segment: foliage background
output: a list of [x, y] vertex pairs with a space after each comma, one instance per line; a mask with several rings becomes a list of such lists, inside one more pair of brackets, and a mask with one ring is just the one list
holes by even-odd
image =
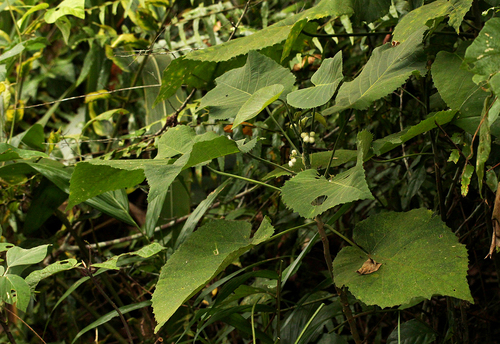
[[[2, 342], [35, 343], [107, 342], [136, 343], [176, 342], [387, 343], [494, 343], [498, 341], [498, 256], [485, 260], [497, 224], [495, 205], [498, 122], [498, 5], [497, 1], [301, 1], [218, 2], [149, 0], [39, 2], [7, 0], [0, 5], [0, 215], [4, 260], [0, 282]], [[228, 95], [222, 85], [239, 82], [254, 89], [244, 99]], [[354, 273], [368, 256], [383, 264], [381, 270], [363, 277]], [[371, 229], [376, 237], [390, 235], [385, 252], [377, 251], [366, 238]], [[372, 284], [375, 275], [406, 286], [388, 289]], [[329, 181], [340, 182], [349, 178], [357, 192], [329, 188]], [[273, 84], [254, 84], [251, 74], [267, 75]], [[315, 132], [315, 142], [307, 142], [299, 133]], [[400, 259], [391, 249], [412, 252]], [[311, 97], [293, 91], [310, 87]], [[392, 261], [403, 265], [390, 270]]]

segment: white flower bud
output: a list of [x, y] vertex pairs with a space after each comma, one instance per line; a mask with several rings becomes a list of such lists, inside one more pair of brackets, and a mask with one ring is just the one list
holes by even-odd
[[297, 155], [297, 152], [294, 148], [291, 152], [292, 157], [293, 156]]
[[310, 137], [313, 137], [317, 134], [313, 131], [311, 131], [309, 134]]
[[291, 159], [290, 162], [292, 162], [292, 164], [295, 164], [297, 160], [295, 157]]
[[315, 142], [315, 138], [313, 137], [309, 137], [309, 143], [313, 144]]
[[303, 141], [306, 143], [310, 142], [310, 138], [311, 139], [307, 134], [304, 138], [303, 136]]
[[306, 139], [304, 138], [308, 136], [308, 133], [304, 132], [301, 133], [301, 138], [304, 139]]
[[289, 167], [293, 167], [294, 165], [294, 161], [293, 163], [291, 159], [288, 163]]

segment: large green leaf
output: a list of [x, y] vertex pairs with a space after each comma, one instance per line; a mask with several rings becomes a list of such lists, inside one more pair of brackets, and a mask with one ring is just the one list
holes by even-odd
[[442, 98], [450, 108], [461, 112], [461, 118], [475, 116], [480, 116], [483, 106], [484, 100], [488, 93], [484, 91], [480, 85], [475, 84], [472, 80], [474, 74], [464, 69], [460, 68], [463, 62], [463, 55], [457, 52], [453, 53], [442, 51], [437, 54], [431, 70], [434, 83], [438, 91]]
[[442, 125], [451, 121], [454, 117], [457, 111], [455, 110], [449, 110], [447, 111], [442, 111], [432, 114], [426, 119], [415, 125], [400, 132], [389, 135], [373, 142], [373, 149], [375, 154], [380, 155], [385, 153], [397, 147], [416, 136], [438, 127], [437, 124]]
[[351, 0], [354, 11], [354, 17], [357, 22], [366, 21], [364, 22], [370, 23], [375, 21], [387, 14], [391, 5], [391, 0]]
[[85, 13], [84, 9], [85, 1], [83, 0], [64, 0], [55, 8], [50, 9], [46, 12], [44, 17], [45, 21], [49, 24], [56, 22], [56, 20], [63, 16], [72, 15], [85, 20]]
[[273, 234], [274, 229], [266, 217], [254, 236], [250, 239], [251, 224], [247, 222], [219, 220], [212, 221], [201, 227], [188, 237], [162, 268], [158, 282], [152, 298], [153, 309], [157, 323], [155, 334], [182, 304], [202, 288], [215, 276], [233, 262], [237, 257], [245, 252], [250, 248], [268, 239]]
[[427, 22], [434, 19], [439, 20], [448, 15], [450, 18], [449, 23], [456, 31], [458, 33], [464, 16], [468, 11], [472, 4], [472, 0], [453, 0], [449, 1], [445, 0], [438, 0], [420, 7], [412, 11], [403, 17], [394, 30], [394, 34], [393, 39], [399, 42], [403, 42], [411, 36], [416, 31], [418, 31], [425, 27]]
[[288, 94], [287, 99], [288, 103], [293, 107], [306, 109], [320, 106], [326, 104], [333, 96], [343, 78], [342, 69], [342, 52], [338, 52], [334, 58], [325, 59], [318, 70], [314, 74], [311, 79], [311, 82], [316, 86], [295, 91]]
[[6, 260], [8, 268], [11, 268], [16, 266], [37, 264], [43, 260], [47, 254], [47, 250], [49, 245], [48, 244], [39, 246], [29, 249], [24, 249], [20, 247], [13, 247], [7, 251]]
[[286, 182], [282, 189], [282, 197], [285, 204], [300, 215], [307, 218], [312, 218], [337, 205], [361, 199], [374, 199], [366, 183], [363, 166], [363, 161], [368, 152], [371, 142], [371, 134], [366, 131], [358, 133], [358, 154], [356, 166], [335, 176], [329, 180], [318, 175], [317, 171], [312, 169], [305, 170]]
[[418, 30], [411, 35], [406, 42], [396, 46], [386, 44], [375, 49], [370, 59], [363, 69], [359, 76], [350, 82], [346, 82], [341, 86], [334, 106], [325, 110], [322, 115], [329, 115], [351, 108], [362, 110], [366, 109], [372, 102], [390, 93], [400, 86], [415, 72], [425, 74], [426, 70], [425, 55], [422, 49], [422, 42], [423, 30]]
[[[377, 305], [383, 308], [410, 303], [412, 299], [417, 297], [430, 299], [434, 295], [445, 295], [473, 302], [466, 278], [468, 267], [467, 251], [464, 245], [460, 244], [457, 238], [439, 218], [426, 209], [418, 209], [403, 213], [392, 212], [375, 215], [357, 225], [353, 232], [353, 240], [369, 253], [352, 246], [343, 248], [333, 262], [335, 282], [338, 287], [347, 286], [352, 294], [367, 305]], [[361, 275], [356, 272], [370, 258], [381, 264], [379, 270], [370, 274]]]
[[46, 154], [38, 151], [21, 149], [12, 146], [6, 143], [0, 142], [0, 161], [16, 160], [23, 159], [28, 159], [44, 157], [48, 157]]
[[7, 274], [3, 276], [0, 276], [0, 299], [5, 302], [9, 304], [14, 305], [19, 309], [24, 312], [25, 312], [30, 300], [31, 294], [30, 287], [23, 278], [17, 275], [11, 274]]
[[187, 59], [195, 60], [219, 62], [228, 60], [236, 56], [245, 54], [252, 50], [259, 50], [282, 42], [287, 39], [295, 23], [305, 19], [309, 21], [331, 16], [351, 15], [353, 12], [352, 5], [348, 2], [340, 0], [321, 0], [316, 6], [283, 20], [273, 25], [263, 29], [249, 36], [238, 38], [225, 43], [210, 47], [205, 49], [193, 51], [186, 56]]
[[241, 108], [258, 90], [267, 86], [279, 84], [284, 86], [284, 91], [280, 94], [283, 99], [291, 89], [295, 81], [293, 74], [287, 69], [282, 67], [271, 59], [254, 51], [250, 51], [246, 65], [227, 72], [216, 80], [217, 86], [202, 98], [200, 104], [200, 109], [206, 107], [210, 107], [210, 117], [216, 119], [221, 119], [234, 118]]
[[62, 271], [66, 271], [74, 268], [80, 265], [75, 258], [71, 258], [66, 260], [56, 262], [51, 264], [40, 270], [33, 271], [26, 277], [25, 281], [29, 286], [31, 291], [34, 292], [38, 284], [41, 280], [53, 275], [54, 274]]
[[233, 128], [234, 128], [245, 121], [249, 120], [255, 117], [269, 105], [280, 97], [284, 90], [284, 86], [279, 84], [272, 85], [261, 88], [251, 95], [245, 103], [240, 108], [233, 123]]
[[464, 61], [470, 65], [472, 71], [476, 74], [487, 76], [496, 73], [500, 70], [500, 39], [498, 35], [500, 31], [500, 18], [493, 18], [488, 20], [476, 38], [466, 51]]

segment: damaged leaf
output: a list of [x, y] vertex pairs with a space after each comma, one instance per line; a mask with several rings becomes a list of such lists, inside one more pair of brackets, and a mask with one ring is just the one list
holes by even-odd
[[379, 270], [379, 269], [382, 264], [377, 262], [371, 258], [368, 258], [363, 264], [361, 268], [356, 271], [358, 274], [363, 275], [367, 275], [375, 272]]

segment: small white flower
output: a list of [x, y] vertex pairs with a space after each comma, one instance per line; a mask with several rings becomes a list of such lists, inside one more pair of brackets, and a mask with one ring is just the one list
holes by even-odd
[[293, 163], [291, 164], [295, 164], [297, 160], [294, 156], [290, 161], [291, 162]]
[[306, 132], [302, 132], [301, 134], [301, 138], [304, 139], [306, 138], [304, 137], [308, 137], [308, 133]]
[[292, 157], [293, 156], [297, 155], [297, 152], [294, 148], [291, 152]]
[[313, 144], [315, 142], [315, 138], [313, 137], [309, 137], [309, 143]]
[[303, 141], [306, 143], [310, 142], [310, 139], [313, 139], [307, 135], [304, 137], [303, 136]]
[[293, 167], [294, 165], [294, 164], [291, 159], [288, 163], [289, 167]]
[[313, 137], [317, 134], [313, 131], [311, 131], [309, 134], [310, 137]]

